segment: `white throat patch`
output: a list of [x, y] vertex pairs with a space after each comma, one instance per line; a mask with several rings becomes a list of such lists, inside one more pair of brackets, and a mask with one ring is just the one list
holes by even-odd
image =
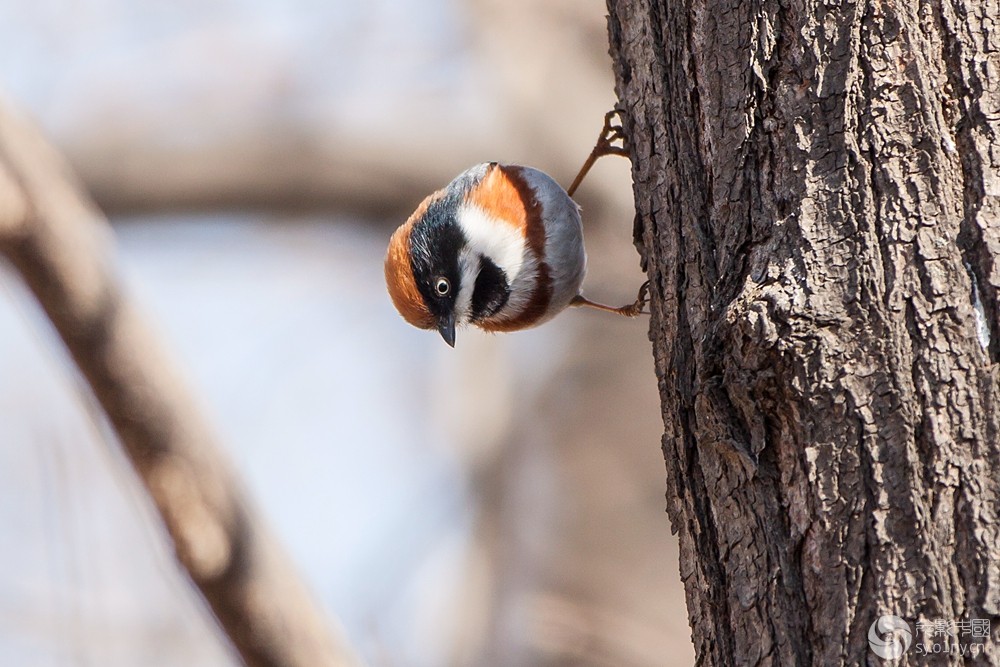
[[532, 297], [538, 272], [539, 260], [528, 247], [525, 239], [517, 229], [491, 215], [478, 206], [466, 204], [459, 209], [457, 217], [459, 225], [468, 241], [460, 259], [462, 274], [462, 286], [456, 300], [456, 318], [462, 322], [467, 322], [471, 312], [471, 301], [480, 267], [479, 256], [485, 256], [504, 272], [510, 288], [510, 296], [503, 310], [509, 313], [521, 313]]
[[459, 258], [459, 269], [461, 276], [461, 285], [455, 300], [454, 312], [457, 323], [463, 324], [468, 322], [471, 316], [472, 299], [475, 288], [475, 283], [480, 270], [480, 263], [479, 254], [467, 246], [461, 250]]

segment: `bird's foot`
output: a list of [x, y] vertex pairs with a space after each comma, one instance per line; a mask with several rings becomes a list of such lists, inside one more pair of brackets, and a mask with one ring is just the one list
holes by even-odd
[[605, 114], [604, 123], [601, 133], [596, 144], [571, 185], [566, 192], [572, 196], [594, 164], [599, 158], [608, 155], [617, 155], [628, 157], [629, 155], [627, 139], [621, 121], [621, 111], [616, 108]]
[[634, 303], [619, 307], [613, 307], [591, 301], [581, 295], [576, 296], [570, 303], [571, 306], [580, 307], [587, 307], [603, 311], [617, 314], [625, 317], [634, 318], [642, 314], [650, 314], [645, 309], [648, 304], [648, 300], [649, 281], [647, 280], [642, 285], [639, 290], [638, 295]]

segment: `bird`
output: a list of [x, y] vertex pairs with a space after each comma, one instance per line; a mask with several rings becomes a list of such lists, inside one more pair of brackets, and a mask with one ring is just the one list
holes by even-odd
[[421, 329], [437, 330], [448, 346], [455, 347], [457, 327], [470, 324], [489, 332], [511, 332], [541, 325], [569, 307], [588, 307], [632, 318], [642, 314], [647, 302], [648, 281], [642, 285], [635, 303], [616, 308], [591, 301], [580, 293], [587, 265], [580, 208], [571, 196], [599, 156], [611, 154], [627, 155], [622, 127], [613, 121], [616, 111], [608, 112], [598, 141], [568, 191], [541, 170], [526, 166], [493, 162], [478, 164], [461, 173], [445, 187], [427, 196], [408, 219], [392, 233], [383, 265], [387, 290], [396, 310], [410, 324]]

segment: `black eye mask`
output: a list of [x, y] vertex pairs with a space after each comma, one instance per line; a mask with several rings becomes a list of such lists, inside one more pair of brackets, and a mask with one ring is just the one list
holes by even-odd
[[[428, 210], [423, 219], [414, 227], [410, 240], [410, 254], [411, 266], [417, 286], [428, 308], [437, 318], [450, 312], [453, 306], [453, 301], [460, 287], [459, 258], [460, 251], [466, 246], [467, 241], [459, 226], [442, 202], [435, 202]], [[436, 290], [436, 284], [442, 276], [450, 282], [450, 288], [445, 295], [440, 295]]]

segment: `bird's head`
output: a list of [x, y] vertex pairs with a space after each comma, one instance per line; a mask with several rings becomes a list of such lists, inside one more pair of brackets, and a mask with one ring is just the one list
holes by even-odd
[[521, 265], [525, 244], [523, 232], [503, 220], [511, 216], [490, 206], [497, 199], [495, 191], [507, 192], [494, 164], [483, 164], [466, 171], [444, 189], [427, 197], [405, 223], [396, 230], [390, 240], [384, 268], [388, 292], [397, 310], [410, 324], [423, 329], [436, 329], [450, 346], [454, 346], [457, 326], [469, 323], [481, 325], [501, 312], [512, 296], [511, 280]]
[[427, 198], [410, 218], [391, 237], [384, 267], [387, 289], [395, 307], [406, 321], [420, 329], [437, 329], [444, 340], [451, 346], [455, 346], [456, 328], [467, 317], [468, 304], [462, 304], [464, 274], [468, 270], [465, 250], [467, 243], [455, 218], [453, 207], [443, 200], [441, 193], [435, 193]]

